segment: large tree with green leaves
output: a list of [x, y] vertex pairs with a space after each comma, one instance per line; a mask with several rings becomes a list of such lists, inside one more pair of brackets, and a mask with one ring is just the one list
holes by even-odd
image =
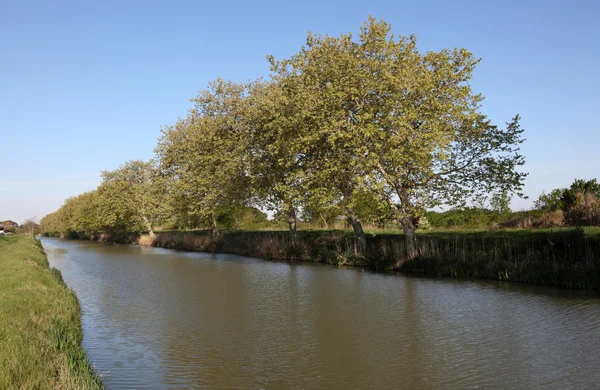
[[154, 227], [163, 215], [165, 192], [164, 183], [155, 161], [132, 160], [125, 163], [114, 170], [102, 172], [102, 182], [98, 189], [101, 200], [96, 207], [104, 216], [107, 220], [102, 223], [114, 229], [120, 226], [130, 232], [138, 231], [138, 225], [147, 231], [151, 237], [155, 238]]
[[472, 91], [469, 82], [478, 60], [465, 49], [444, 49], [438, 52], [421, 53], [416, 47], [416, 37], [394, 37], [388, 24], [371, 19], [361, 29], [359, 49], [365, 80], [364, 98], [370, 112], [363, 139], [370, 147], [366, 159], [372, 168], [372, 186], [389, 205], [405, 234], [408, 258], [417, 255], [415, 229], [411, 219], [423, 209], [443, 204], [448, 205], [464, 204], [468, 200], [483, 198], [494, 192], [520, 193], [526, 174], [517, 171], [524, 163], [524, 157], [517, 152], [523, 140], [518, 115], [503, 129], [494, 125], [479, 112], [482, 96]]
[[171, 179], [169, 186], [174, 211], [189, 217], [210, 221], [214, 238], [218, 236], [216, 215], [218, 210], [247, 202], [249, 191], [247, 153], [248, 149], [246, 115], [246, 98], [247, 86], [219, 79], [210, 84], [208, 89], [200, 93], [198, 97], [192, 100], [196, 105], [189, 113], [188, 117], [179, 121], [176, 125], [165, 129], [156, 151], [160, 160], [162, 174]]
[[286, 213], [292, 245], [296, 242], [298, 210], [305, 198], [305, 173], [306, 155], [303, 134], [306, 130], [303, 115], [307, 112], [303, 109], [305, 93], [288, 75], [282, 77], [274, 76], [271, 82], [254, 83], [248, 101], [249, 109], [248, 114], [249, 126], [249, 152], [253, 194], [258, 203], [269, 209]]
[[278, 120], [286, 125], [277, 124], [276, 129], [285, 136], [279, 136], [287, 150], [294, 150], [286, 160], [302, 173], [294, 176], [303, 179], [294, 183], [302, 188], [300, 202], [314, 214], [323, 215], [334, 209], [348, 216], [355, 233], [358, 254], [364, 255], [366, 251], [366, 240], [356, 208], [355, 195], [364, 188], [366, 172], [362, 163], [362, 151], [354, 146], [355, 139], [362, 129], [355, 103], [356, 94], [362, 82], [355, 72], [359, 67], [354, 51], [355, 46], [350, 37], [332, 38], [309, 34], [306, 46], [289, 58], [276, 61], [273, 57], [269, 57], [272, 74], [271, 78], [285, 97], [286, 109], [279, 112]]
[[391, 27], [387, 23], [370, 18], [362, 27], [358, 42], [349, 34], [337, 38], [309, 35], [306, 46], [295, 56], [275, 64], [277, 81], [290, 80], [302, 90], [302, 103], [293, 116], [310, 136], [300, 139], [316, 167], [303, 172], [310, 178], [314, 174], [317, 179], [313, 182], [336, 189], [347, 200], [357, 188], [369, 188], [386, 204], [404, 231], [408, 258], [417, 255], [415, 227], [412, 220], [426, 208], [442, 204], [455, 205], [499, 191], [510, 193], [520, 191], [525, 175], [517, 170], [525, 161], [518, 152], [522, 137], [518, 116], [503, 130], [492, 124], [479, 112], [482, 96], [472, 91], [469, 82], [478, 60], [465, 49], [445, 49], [438, 52], [421, 53], [417, 48], [415, 36], [397, 38], [390, 34]]

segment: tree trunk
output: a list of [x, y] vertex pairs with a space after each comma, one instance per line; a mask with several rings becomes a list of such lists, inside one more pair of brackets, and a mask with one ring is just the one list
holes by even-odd
[[290, 233], [290, 238], [292, 246], [295, 246], [297, 237], [297, 221], [295, 208], [293, 206], [289, 206], [288, 211], [288, 222]]
[[323, 223], [323, 226], [325, 230], [328, 230], [329, 229], [329, 225], [326, 218], [321, 214], [320, 216]]
[[366, 253], [366, 238], [362, 226], [362, 224], [356, 213], [354, 209], [347, 209], [350, 217], [351, 223], [355, 236], [355, 254], [361, 257], [365, 257]]
[[218, 232], [216, 217], [214, 212], [212, 212], [211, 215], [211, 225], [212, 237], [213, 239], [217, 239], [219, 236], [219, 230]]
[[404, 233], [404, 237], [406, 246], [406, 250], [407, 260], [412, 260], [418, 255], [417, 244], [416, 230], [414, 225], [410, 217], [405, 215], [401, 218], [400, 223], [402, 227]]
[[156, 236], [152, 228], [152, 224], [146, 216], [143, 216], [143, 222], [151, 238], [155, 240]]

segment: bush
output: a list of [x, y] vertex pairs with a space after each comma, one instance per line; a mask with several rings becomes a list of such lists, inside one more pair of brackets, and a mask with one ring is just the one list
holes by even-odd
[[564, 226], [565, 222], [564, 214], [562, 210], [558, 209], [553, 211], [545, 213], [534, 221], [534, 226], [540, 228], [547, 228], [560, 227]]

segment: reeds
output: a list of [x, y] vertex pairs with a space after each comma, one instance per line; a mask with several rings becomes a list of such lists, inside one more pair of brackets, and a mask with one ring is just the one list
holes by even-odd
[[307, 230], [298, 232], [297, 240], [292, 244], [288, 231], [223, 231], [217, 240], [212, 238], [209, 231], [171, 231], [159, 232], [153, 242], [149, 237], [126, 234], [116, 237], [109, 237], [108, 241], [145, 245], [182, 250], [231, 253], [270, 260], [303, 261], [342, 265], [360, 266], [385, 271], [394, 270], [412, 274], [466, 278], [480, 278], [560, 286], [576, 289], [600, 289], [600, 234], [584, 234], [583, 229], [560, 229], [548, 230], [442, 231], [418, 235], [418, 258], [411, 261], [406, 261], [404, 236], [396, 232], [367, 232], [367, 254], [360, 257], [356, 252], [354, 237], [350, 230]]
[[395, 268], [404, 272], [421, 275], [447, 276], [465, 278], [480, 278], [558, 286], [575, 289], [600, 289], [600, 240], [585, 237], [582, 231], [574, 230], [562, 232], [537, 233], [528, 235], [509, 235], [487, 236], [475, 234], [441, 238], [435, 237], [422, 237], [419, 241], [420, 256], [416, 260], [408, 262], [400, 259]]
[[378, 270], [396, 270], [412, 274], [466, 278], [480, 278], [560, 286], [577, 289], [600, 289], [600, 239], [593, 237], [585, 237], [582, 230], [521, 232], [512, 233], [503, 231], [489, 232], [429, 234], [418, 236], [419, 257], [411, 261], [406, 261], [404, 240], [401, 234], [367, 234], [367, 253], [365, 257], [356, 256], [352, 232], [333, 230], [329, 231], [300, 231], [296, 242], [292, 244], [289, 234], [284, 231], [235, 231], [223, 232], [217, 241], [212, 240], [208, 231], [159, 233], [154, 246], [185, 250], [225, 252], [272, 260], [305, 261], [368, 267]]

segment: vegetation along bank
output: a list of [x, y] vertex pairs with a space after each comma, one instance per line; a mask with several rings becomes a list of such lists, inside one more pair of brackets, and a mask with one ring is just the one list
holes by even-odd
[[79, 238], [130, 243], [181, 250], [229, 253], [261, 258], [267, 260], [305, 261], [341, 265], [358, 266], [383, 271], [399, 271], [408, 274], [439, 277], [476, 278], [564, 287], [574, 289], [600, 290], [600, 228], [562, 228], [556, 229], [453, 231], [425, 232], [417, 235], [419, 256], [408, 260], [401, 232], [382, 231], [365, 232], [367, 252], [365, 256], [358, 255], [356, 242], [352, 230], [299, 230], [296, 239], [292, 241], [287, 231], [242, 231], [238, 230], [222, 231], [216, 240], [210, 230], [157, 232], [153, 238], [148, 235], [127, 234], [112, 236], [79, 236]]
[[[455, 235], [451, 238], [441, 235], [416, 233], [429, 227], [462, 228], [541, 228], [600, 225], [600, 185], [596, 179], [576, 179], [572, 186], [542, 194], [531, 212], [512, 212], [509, 207], [512, 196], [522, 197], [526, 176], [521, 146], [526, 139], [517, 114], [503, 126], [493, 123], [481, 110], [482, 94], [472, 89], [471, 80], [480, 59], [464, 48], [443, 49], [436, 52], [419, 50], [416, 36], [395, 36], [389, 23], [369, 17], [361, 26], [359, 35], [325, 36], [309, 33], [304, 46], [287, 58], [267, 57], [271, 69], [267, 76], [244, 84], [217, 78], [192, 99], [193, 105], [186, 116], [163, 128], [151, 161], [127, 161], [116, 169], [102, 172], [102, 181], [96, 189], [66, 200], [62, 207], [41, 219], [42, 231], [52, 235], [112, 238], [146, 232], [153, 245], [182, 249], [225, 251], [272, 259], [296, 259], [368, 266], [378, 269], [395, 269], [422, 274], [480, 277], [558, 285], [576, 288], [597, 288], [597, 242], [578, 231], [567, 230], [549, 233]], [[353, 232], [304, 232], [308, 229], [336, 227], [341, 222]], [[401, 230], [402, 235], [366, 234], [370, 227]], [[280, 232], [228, 232], [231, 226], [247, 230], [287, 228], [287, 235]], [[211, 233], [180, 233], [209, 228]], [[271, 210], [272, 220], [260, 214]], [[157, 234], [160, 229], [180, 232]]]
[[0, 237], [0, 389], [99, 389], [103, 387], [102, 381], [95, 373], [81, 345], [83, 335], [80, 321], [81, 311], [74, 293], [66, 287], [57, 269], [50, 269], [44, 252], [39, 241], [21, 236]]

